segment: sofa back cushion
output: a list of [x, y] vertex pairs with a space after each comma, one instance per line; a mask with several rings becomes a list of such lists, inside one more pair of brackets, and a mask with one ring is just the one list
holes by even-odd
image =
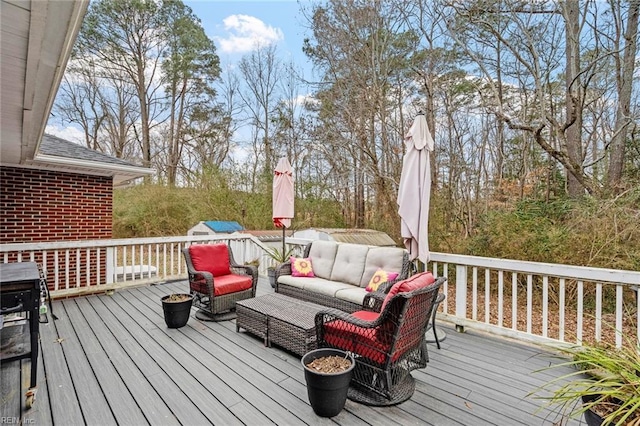
[[353, 244], [339, 244], [337, 250], [335, 260], [331, 274], [331, 280], [351, 284], [355, 286], [360, 286], [369, 247], [365, 245]]
[[314, 241], [311, 245], [309, 253], [312, 262], [314, 274], [315, 276], [320, 278], [331, 279], [331, 273], [334, 263], [338, 246], [336, 242], [328, 241]]
[[359, 284], [360, 287], [366, 287], [375, 273], [379, 269], [389, 272], [401, 273], [403, 264], [403, 258], [405, 253], [405, 249], [394, 247], [373, 247], [368, 250], [363, 274]]
[[215, 277], [230, 274], [230, 262], [228, 248], [227, 244], [194, 244], [189, 247], [189, 254], [194, 267], [196, 271], [204, 271], [209, 272]]

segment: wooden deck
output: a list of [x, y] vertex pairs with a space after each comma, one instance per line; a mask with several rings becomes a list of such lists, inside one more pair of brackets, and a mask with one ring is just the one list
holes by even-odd
[[[180, 329], [168, 329], [164, 323], [160, 299], [162, 295], [187, 289], [186, 281], [120, 291], [114, 294], [84, 297], [54, 302], [53, 310], [59, 319], [41, 326], [41, 355], [38, 365], [38, 392], [34, 408], [24, 410], [24, 396], [29, 380], [29, 361], [18, 361], [2, 365], [0, 424], [71, 425], [89, 424], [106, 425], [240, 424], [263, 425], [338, 424], [342, 425], [451, 424], [476, 425], [527, 425], [558, 424], [559, 415], [538, 408], [545, 402], [526, 396], [560, 371], [537, 371], [556, 360], [542, 349], [475, 332], [459, 333], [445, 326], [447, 337], [440, 350], [430, 343], [430, 362], [427, 369], [412, 372], [416, 380], [416, 392], [409, 401], [394, 407], [369, 407], [348, 401], [344, 410], [332, 419], [319, 418], [313, 412], [307, 400], [304, 376], [299, 357], [275, 347], [264, 347], [262, 340], [244, 332], [235, 333], [235, 321], [201, 323], [192, 316], [187, 326]], [[259, 295], [271, 291], [269, 284], [260, 280]]]

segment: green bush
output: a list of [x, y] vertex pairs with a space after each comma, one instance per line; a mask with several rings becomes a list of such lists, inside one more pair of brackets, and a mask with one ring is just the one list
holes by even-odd
[[[439, 193], [432, 194], [429, 229], [430, 250], [435, 251], [492, 257], [631, 270], [640, 270], [640, 188], [613, 200], [557, 200], [549, 202], [530, 200], [492, 205], [474, 221], [463, 222], [452, 210], [451, 204]], [[247, 229], [274, 229], [271, 216], [272, 202], [270, 190], [251, 194], [230, 190], [223, 175], [216, 173], [215, 180], [202, 189], [188, 188], [171, 188], [159, 185], [142, 185], [114, 191], [113, 222], [114, 238], [186, 235], [188, 229], [203, 220], [218, 220], [237, 221]], [[343, 206], [333, 200], [309, 197], [296, 199], [296, 216], [292, 224], [293, 229], [303, 229], [311, 227], [328, 227], [341, 228], [349, 227], [343, 215]], [[385, 232], [401, 244], [399, 218], [371, 215], [367, 227]]]

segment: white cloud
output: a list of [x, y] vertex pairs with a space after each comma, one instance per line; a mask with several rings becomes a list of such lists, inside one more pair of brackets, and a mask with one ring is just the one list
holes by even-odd
[[216, 40], [223, 53], [243, 53], [248, 52], [261, 45], [266, 45], [277, 42], [283, 39], [284, 35], [281, 29], [267, 25], [259, 19], [252, 16], [244, 15], [231, 15], [223, 20], [224, 28], [230, 34], [226, 37], [216, 37]]
[[68, 141], [77, 143], [83, 145], [85, 144], [84, 139], [84, 133], [79, 129], [75, 127], [70, 126], [64, 127], [54, 124], [47, 124], [45, 129], [45, 133], [64, 139]]

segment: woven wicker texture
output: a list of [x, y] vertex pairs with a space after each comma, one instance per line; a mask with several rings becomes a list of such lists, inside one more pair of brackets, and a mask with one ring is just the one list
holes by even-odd
[[301, 302], [297, 304], [291, 304], [281, 310], [275, 311], [269, 314], [269, 343], [278, 345], [291, 351], [301, 356], [307, 352], [317, 348], [315, 324], [315, 315], [326, 307], [310, 303]]
[[[232, 274], [251, 276], [252, 284], [251, 288], [233, 293], [215, 296], [215, 277], [209, 272], [195, 270], [189, 251], [188, 247], [182, 250], [186, 262], [190, 286], [190, 292], [194, 297], [193, 305], [201, 310], [199, 311], [212, 316], [235, 309], [235, 305], [238, 301], [254, 297], [255, 295], [258, 278], [258, 272], [256, 267], [247, 265], [240, 265], [235, 262], [231, 248], [228, 246], [229, 261]], [[197, 284], [205, 280], [207, 292], [200, 292], [202, 286]], [[210, 260], [215, 263], [215, 258]]]
[[280, 295], [274, 294], [269, 294], [262, 296], [236, 302], [236, 311], [237, 315], [236, 326], [236, 332], [242, 328], [251, 333], [264, 339], [265, 346], [268, 345], [268, 315], [272, 312], [282, 309], [287, 303]]
[[264, 339], [266, 345], [275, 344], [301, 356], [310, 350], [317, 349], [315, 319], [316, 313], [327, 308], [323, 306], [306, 302], [277, 293], [260, 296], [252, 299], [241, 301], [236, 304], [237, 319], [236, 331], [242, 328], [251, 333]]
[[374, 321], [366, 321], [344, 312], [334, 309], [329, 309], [319, 313], [315, 318], [318, 347], [331, 347], [352, 352], [357, 360], [349, 398], [371, 405], [392, 405], [402, 402], [411, 397], [414, 386], [413, 379], [410, 374], [412, 370], [426, 367], [428, 360], [425, 333], [432, 315], [439, 289], [447, 278], [441, 277], [434, 283], [424, 288], [407, 293], [400, 293], [393, 297]]

